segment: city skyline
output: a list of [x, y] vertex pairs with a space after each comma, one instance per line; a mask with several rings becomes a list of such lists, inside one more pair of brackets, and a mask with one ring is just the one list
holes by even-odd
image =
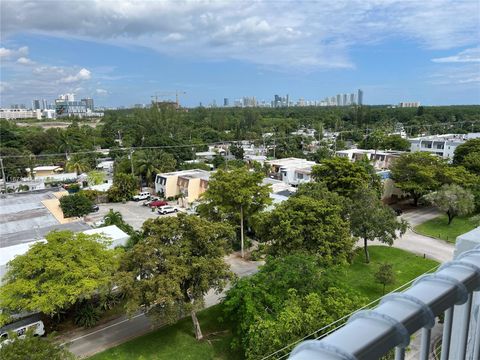
[[[480, 6], [477, 1], [439, 1], [434, 3], [415, 1], [393, 1], [383, 5], [375, 1], [330, 3], [324, 2], [304, 2], [274, 3], [266, 1], [239, 3], [193, 1], [180, 4], [169, 2], [74, 2], [45, 1], [41, 3], [3, 1], [1, 5], [1, 107], [24, 103], [28, 106], [33, 99], [55, 99], [59, 94], [73, 92], [80, 98], [94, 98], [97, 106], [131, 106], [135, 104], [148, 104], [155, 93], [182, 91], [181, 104], [189, 107], [214, 102], [220, 106], [228, 99], [231, 107], [235, 99], [246, 96], [269, 100], [276, 94], [289, 94], [291, 100], [306, 99], [321, 100], [334, 94], [344, 94], [360, 88], [368, 95], [365, 104], [395, 104], [406, 101], [418, 101], [425, 105], [480, 104], [480, 26], [476, 20]], [[63, 16], [52, 17], [53, 12]]]

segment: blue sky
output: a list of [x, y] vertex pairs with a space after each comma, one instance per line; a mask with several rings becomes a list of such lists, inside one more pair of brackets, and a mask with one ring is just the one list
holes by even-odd
[[480, 104], [480, 6], [478, 1], [431, 0], [427, 1], [401, 0], [275, 1], [46, 1], [1, 1], [0, 92], [0, 106], [18, 103], [30, 104], [33, 98], [45, 98], [51, 101], [60, 93], [74, 92], [79, 97], [92, 96], [97, 105], [114, 106], [148, 103], [154, 93], [181, 90], [187, 93], [181, 102], [188, 106], [215, 102], [222, 105], [224, 96], [232, 100], [244, 96], [254, 96], [260, 100], [271, 100], [274, 94], [289, 94], [291, 99], [321, 100], [327, 96], [364, 89], [367, 104], [393, 104], [403, 101], [419, 101], [425, 105], [448, 104]]

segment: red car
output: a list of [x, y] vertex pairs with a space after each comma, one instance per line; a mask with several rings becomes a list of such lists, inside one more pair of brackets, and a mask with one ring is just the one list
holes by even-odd
[[153, 201], [149, 203], [149, 207], [154, 208], [162, 206], [168, 205], [168, 202], [163, 200], [155, 200], [157, 201]]

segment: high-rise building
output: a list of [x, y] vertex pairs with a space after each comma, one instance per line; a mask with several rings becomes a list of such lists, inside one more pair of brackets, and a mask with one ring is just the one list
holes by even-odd
[[223, 105], [224, 107], [228, 107], [229, 105], [229, 99], [228, 98], [224, 98]]
[[93, 112], [94, 110], [94, 102], [92, 98], [85, 98], [80, 100], [85, 103], [87, 108], [88, 109]]
[[354, 105], [355, 103], [355, 95], [356, 94], [352, 93], [350, 95], [350, 105]]
[[46, 99], [43, 99], [42, 102], [42, 109], [44, 110], [49, 108], [49, 105]]
[[337, 94], [336, 97], [336, 104], [337, 106], [341, 106], [343, 105], [342, 103], [342, 99], [340, 94]]
[[343, 106], [349, 105], [348, 104], [347, 94], [343, 94]]
[[358, 89], [358, 93], [357, 98], [358, 105], [363, 105], [363, 91], [360, 89]]
[[32, 103], [32, 109], [35, 110], [39, 110], [41, 109], [40, 100], [38, 99], [34, 99]]

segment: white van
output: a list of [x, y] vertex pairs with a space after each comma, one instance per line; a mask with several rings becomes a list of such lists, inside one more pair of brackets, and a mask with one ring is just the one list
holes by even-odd
[[150, 198], [151, 194], [148, 192], [142, 192], [138, 194], [134, 196], [133, 195], [133, 200], [136, 201], [145, 200], [149, 198]]
[[12, 332], [16, 333], [20, 338], [24, 338], [27, 331], [32, 330], [34, 336], [44, 336], [45, 332], [44, 324], [39, 315], [35, 315], [13, 322], [0, 328], [0, 347], [3, 342], [9, 340], [9, 333]]

